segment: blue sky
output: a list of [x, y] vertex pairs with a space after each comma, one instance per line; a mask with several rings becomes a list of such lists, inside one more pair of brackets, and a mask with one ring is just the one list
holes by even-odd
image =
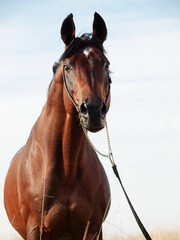
[[[82, 1], [39, 1], [7, 1], [0, 1], [0, 107], [1, 111], [0, 140], [0, 159], [1, 163], [0, 178], [0, 207], [1, 211], [0, 234], [5, 239], [10, 239], [15, 234], [10, 225], [3, 209], [3, 187], [5, 176], [11, 160], [16, 151], [26, 142], [28, 135], [46, 100], [48, 86], [52, 78], [52, 65], [60, 56], [64, 50], [64, 46], [60, 38], [60, 27], [63, 20], [69, 13], [73, 13], [76, 26], [76, 35], [85, 32], [91, 32], [94, 11], [100, 13], [106, 22], [108, 30], [108, 37], [105, 46], [111, 64], [112, 76], [112, 98], [111, 109], [108, 115], [108, 121], [113, 151], [121, 176], [134, 205], [148, 229], [162, 228], [169, 229], [180, 229], [180, 194], [178, 190], [180, 179], [179, 173], [180, 167], [180, 110], [180, 97], [179, 93], [180, 85], [180, 1], [130, 0], [99, 0], [86, 2]], [[111, 185], [112, 195], [112, 206], [107, 221], [104, 225], [105, 234], [131, 235], [139, 231], [127, 205], [124, 197], [106, 159], [101, 159], [105, 167]], [[97, 147], [106, 153], [106, 141], [104, 132], [90, 136]], [[112, 227], [109, 223], [113, 224], [117, 227]]]

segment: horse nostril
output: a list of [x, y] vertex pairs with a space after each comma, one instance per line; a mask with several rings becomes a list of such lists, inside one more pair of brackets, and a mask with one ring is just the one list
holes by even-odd
[[87, 115], [88, 111], [87, 106], [85, 102], [83, 102], [80, 107], [80, 110], [81, 114], [86, 115]]
[[101, 116], [105, 116], [107, 112], [107, 108], [105, 102], [102, 103], [101, 112]]

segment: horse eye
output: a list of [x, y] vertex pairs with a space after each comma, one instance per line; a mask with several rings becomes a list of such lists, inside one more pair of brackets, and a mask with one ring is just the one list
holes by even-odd
[[104, 63], [104, 67], [107, 71], [108, 70], [110, 65], [109, 61], [107, 61]]
[[66, 64], [65, 66], [64, 64], [64, 68], [68, 73], [70, 71], [70, 67]]

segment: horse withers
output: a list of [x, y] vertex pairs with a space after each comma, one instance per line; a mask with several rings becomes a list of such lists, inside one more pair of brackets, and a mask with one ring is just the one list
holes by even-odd
[[9, 220], [13, 226], [24, 239], [31, 240], [60, 240], [67, 239], [71, 240], [94, 239], [102, 239], [102, 224], [107, 214], [110, 203], [110, 193], [109, 184], [104, 170], [94, 150], [88, 141], [84, 133], [80, 123], [80, 119], [86, 129], [92, 132], [96, 132], [102, 129], [105, 124], [106, 114], [110, 105], [110, 92], [109, 62], [104, 53], [103, 43], [108, 35], [105, 23], [100, 14], [94, 13], [93, 34], [85, 34], [79, 38], [75, 38], [75, 27], [72, 13], [63, 21], [61, 29], [61, 37], [65, 45], [65, 51], [58, 62], [53, 66], [54, 76], [49, 88], [47, 101], [40, 115], [32, 129], [26, 144], [17, 152], [12, 161], [5, 181], [4, 198], [5, 207]]

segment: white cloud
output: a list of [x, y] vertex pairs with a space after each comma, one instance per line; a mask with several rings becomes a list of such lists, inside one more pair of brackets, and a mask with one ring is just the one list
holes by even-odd
[[[160, 22], [156, 21], [140, 23], [133, 23], [125, 24], [124, 29], [128, 26], [129, 30], [127, 30], [133, 34], [130, 36], [116, 37], [115, 40], [111, 39], [112, 40], [106, 43], [106, 48], [110, 59], [112, 63], [112, 70], [121, 80], [128, 79], [134, 79], [139, 80], [146, 79], [151, 81], [158, 78], [164, 80], [172, 78], [180, 78], [180, 70], [179, 66], [180, 58], [180, 48], [179, 44], [180, 40], [180, 22], [177, 20], [170, 20], [170, 23], [167, 19], [163, 21], [161, 19]], [[170, 30], [169, 27], [174, 23], [178, 23], [179, 29], [174, 30]], [[163, 30], [162, 26], [167, 26]]]

